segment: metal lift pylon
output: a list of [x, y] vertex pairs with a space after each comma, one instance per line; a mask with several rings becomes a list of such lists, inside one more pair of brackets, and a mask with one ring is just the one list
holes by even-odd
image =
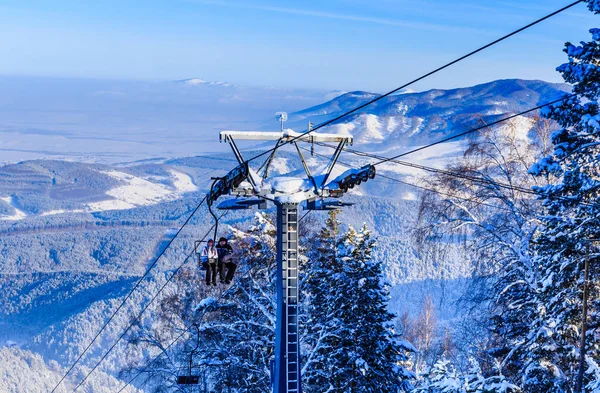
[[[337, 160], [344, 147], [354, 141], [351, 135], [311, 133], [302, 134], [289, 130], [283, 130], [283, 119], [281, 132], [244, 131], [224, 131], [220, 133], [220, 141], [229, 143], [240, 165], [218, 181], [209, 195], [208, 203], [212, 205], [220, 196], [229, 194], [237, 198], [224, 201], [216, 207], [223, 209], [248, 209], [255, 205], [261, 208], [267, 208], [267, 201], [274, 203], [277, 209], [277, 228], [276, 329], [275, 356], [271, 372], [271, 378], [274, 393], [302, 393], [301, 359], [298, 322], [299, 318], [298, 235], [298, 209], [301, 204], [307, 210], [331, 210], [347, 205], [338, 200], [348, 189], [375, 177], [375, 168], [371, 165], [345, 171], [334, 179], [330, 179]], [[275, 177], [269, 182], [269, 168], [273, 160], [272, 153], [256, 173], [243, 158], [234, 140], [276, 141], [276, 147], [286, 143], [295, 145], [306, 176], [302, 178]], [[338, 146], [325, 170], [316, 176], [312, 175], [297, 143], [337, 142]]]

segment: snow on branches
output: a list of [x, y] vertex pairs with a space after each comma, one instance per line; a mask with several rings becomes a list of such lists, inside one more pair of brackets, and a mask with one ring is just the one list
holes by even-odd
[[[559, 180], [554, 184], [535, 188], [545, 208], [540, 218], [541, 223], [538, 233], [534, 240], [534, 248], [537, 255], [535, 262], [540, 275], [537, 299], [538, 318], [531, 324], [529, 336], [524, 337], [528, 350], [523, 356], [523, 388], [532, 393], [572, 391], [579, 369], [582, 316], [584, 260], [588, 258], [596, 259], [600, 254], [593, 239], [600, 239], [600, 121], [598, 99], [600, 95], [600, 29], [591, 29], [592, 40], [578, 45], [567, 43], [564, 50], [568, 57], [568, 62], [557, 68], [566, 82], [571, 83], [575, 95], [545, 110], [543, 114], [563, 127], [552, 136], [554, 151], [531, 168], [531, 173], [537, 176], [556, 176]], [[587, 351], [586, 360], [589, 370], [598, 369], [600, 356], [600, 325], [590, 324], [586, 336]], [[600, 313], [598, 300], [600, 293], [600, 269], [597, 263], [592, 263], [589, 272], [589, 286], [590, 312], [593, 321]], [[590, 386], [598, 385], [598, 373], [585, 372], [584, 383]], [[600, 13], [600, 1], [588, 1], [589, 9], [596, 13]]]

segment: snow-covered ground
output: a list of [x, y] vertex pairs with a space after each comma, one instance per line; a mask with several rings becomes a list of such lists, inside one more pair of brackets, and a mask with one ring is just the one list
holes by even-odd
[[8, 196], [6, 197], [0, 197], [0, 199], [12, 206], [15, 211], [16, 212], [12, 215], [8, 216], [0, 216], [0, 220], [14, 221], [23, 219], [27, 217], [27, 214], [21, 210], [15, 207], [13, 202], [12, 197]]
[[63, 209], [55, 209], [57, 210], [52, 210], [44, 212], [39, 215], [44, 216], [48, 216], [61, 214], [68, 213], [82, 213], [86, 211], [82, 209], [67, 210]]
[[181, 197], [185, 192], [192, 192], [197, 189], [190, 176], [181, 172], [174, 170], [169, 171], [172, 177], [173, 187], [168, 186], [150, 181], [127, 173], [114, 170], [105, 173], [124, 184], [107, 191], [105, 194], [113, 198], [102, 201], [90, 203], [88, 205], [90, 211], [119, 210], [129, 209], [139, 206], [145, 206], [167, 201], [174, 200]]
[[[40, 212], [39, 216], [48, 216], [69, 213], [75, 213], [96, 212], [110, 210], [122, 210], [151, 205], [163, 202], [175, 200], [182, 197], [185, 193], [193, 192], [198, 189], [189, 175], [178, 170], [169, 169], [169, 181], [172, 186], [157, 181], [165, 178], [143, 178], [114, 169], [103, 173], [119, 181], [120, 185], [106, 191], [106, 199], [86, 204], [85, 209], [56, 209]], [[29, 217], [26, 213], [16, 207], [11, 196], [0, 197], [0, 199], [14, 208], [14, 214], [0, 216], [0, 220], [9, 221], [21, 220]]]
[[[21, 392], [25, 393], [48, 392], [53, 389], [65, 372], [55, 361], [47, 362], [38, 354], [16, 348], [0, 348], [0, 392]], [[96, 371], [90, 378], [87, 386], [88, 392], [103, 393], [114, 392], [120, 389], [123, 385], [121, 381], [100, 371]], [[64, 393], [72, 391], [75, 387], [80, 376], [77, 372], [76, 378], [70, 376], [64, 380], [56, 391], [58, 393]], [[123, 392], [132, 393], [141, 392], [132, 387], [126, 387]]]

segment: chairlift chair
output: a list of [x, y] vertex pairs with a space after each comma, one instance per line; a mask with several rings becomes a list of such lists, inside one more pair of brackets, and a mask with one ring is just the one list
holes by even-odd
[[190, 355], [189, 362], [187, 369], [187, 374], [177, 376], [177, 385], [199, 385], [200, 375], [193, 375], [193, 359], [194, 353], [198, 350], [200, 343], [200, 330], [197, 324], [195, 326], [197, 330], [196, 346], [190, 351]]

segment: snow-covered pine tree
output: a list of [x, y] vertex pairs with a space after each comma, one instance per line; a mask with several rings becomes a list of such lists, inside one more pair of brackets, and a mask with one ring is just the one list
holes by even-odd
[[482, 374], [481, 368], [479, 364], [475, 359], [471, 359], [469, 370], [465, 379], [465, 385], [466, 393], [520, 393], [521, 391], [518, 386], [511, 383], [500, 373], [486, 378]]
[[470, 393], [478, 392], [482, 389], [485, 384], [485, 378], [483, 377], [481, 367], [478, 361], [474, 358], [469, 358], [469, 368], [465, 378], [466, 391]]
[[307, 391], [314, 392], [399, 392], [411, 390], [410, 379], [413, 374], [399, 364], [407, 359], [407, 352], [411, 347], [396, 340], [391, 327], [394, 316], [387, 311], [388, 293], [382, 281], [382, 262], [373, 260], [372, 255], [375, 242], [365, 226], [358, 232], [351, 228], [338, 239], [339, 222], [336, 217], [337, 213], [332, 213], [327, 221], [327, 225], [319, 235], [318, 253], [313, 261], [308, 264], [306, 275], [310, 276], [304, 290], [311, 292], [308, 301], [313, 324], [309, 344], [313, 347], [305, 371]]
[[[537, 188], [545, 208], [545, 214], [541, 218], [543, 227], [535, 243], [541, 275], [539, 308], [541, 315], [530, 334], [529, 356], [526, 362], [527, 367], [523, 376], [523, 389], [530, 393], [573, 392], [578, 365], [582, 320], [583, 262], [587, 249], [591, 247], [589, 307], [590, 324], [586, 336], [587, 344], [586, 369], [591, 370], [597, 369], [600, 356], [600, 326], [597, 322], [600, 314], [600, 265], [595, 262], [599, 254], [591, 239], [600, 239], [600, 120], [598, 100], [600, 93], [600, 29], [591, 29], [592, 40], [578, 45], [567, 43], [565, 48], [569, 61], [557, 68], [565, 80], [573, 85], [573, 91], [576, 95], [544, 111], [544, 115], [556, 121], [563, 128], [553, 136], [554, 152], [531, 167], [531, 172], [539, 176], [551, 175], [560, 178], [559, 184]], [[590, 371], [585, 374], [585, 383], [591, 386], [597, 382], [598, 374]], [[588, 0], [588, 7], [596, 14], [600, 13], [600, 0]]]
[[423, 377], [414, 393], [520, 393], [521, 391], [517, 386], [511, 383], [501, 374], [491, 376], [487, 378], [483, 376], [479, 363], [471, 357], [469, 369], [465, 376], [458, 373], [455, 367], [448, 360], [442, 359], [435, 363]]
[[304, 331], [302, 348], [303, 358], [302, 373], [304, 381], [304, 390], [310, 393], [316, 393], [326, 391], [329, 386], [329, 371], [327, 364], [329, 353], [337, 341], [337, 332], [333, 327], [330, 317], [329, 301], [333, 274], [339, 274], [340, 266], [337, 262], [337, 245], [341, 223], [337, 218], [340, 210], [333, 210], [329, 214], [325, 224], [316, 237], [310, 254], [303, 281], [302, 289], [304, 304], [304, 309], [301, 315], [307, 321], [300, 327]]
[[457, 372], [453, 365], [446, 359], [441, 359], [434, 364], [423, 376], [423, 380], [420, 382], [419, 386], [415, 391], [415, 393], [467, 393], [464, 380]]

